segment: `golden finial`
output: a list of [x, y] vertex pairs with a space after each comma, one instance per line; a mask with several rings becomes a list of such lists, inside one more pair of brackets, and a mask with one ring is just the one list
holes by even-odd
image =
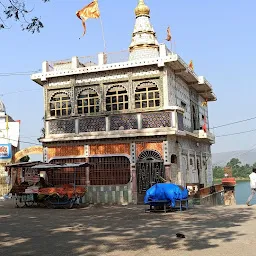
[[150, 8], [147, 6], [146, 5], [144, 1], [145, 0], [139, 0], [138, 6], [135, 9], [135, 13], [136, 17], [143, 16], [149, 16], [150, 12]]

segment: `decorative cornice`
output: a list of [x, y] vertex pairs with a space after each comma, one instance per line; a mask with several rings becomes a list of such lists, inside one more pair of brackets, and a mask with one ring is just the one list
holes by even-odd
[[137, 45], [130, 47], [129, 48], [130, 52], [133, 50], [145, 48], [155, 48], [159, 49], [159, 46], [157, 45], [155, 45], [151, 44], [153, 45], [149, 44], [140, 44], [142, 45]]

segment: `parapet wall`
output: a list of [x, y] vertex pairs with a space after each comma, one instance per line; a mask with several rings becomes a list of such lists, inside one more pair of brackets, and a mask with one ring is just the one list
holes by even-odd
[[199, 197], [194, 199], [194, 203], [197, 204], [208, 206], [211, 206], [224, 205], [224, 189], [222, 185], [217, 185], [209, 187], [201, 189], [200, 189], [199, 193]]

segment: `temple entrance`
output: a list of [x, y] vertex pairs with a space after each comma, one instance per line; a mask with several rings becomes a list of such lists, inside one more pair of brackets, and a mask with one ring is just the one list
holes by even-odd
[[152, 150], [146, 150], [148, 151], [144, 151], [139, 155], [137, 165], [136, 163], [137, 183], [137, 202], [139, 203], [143, 203], [145, 194], [148, 188], [149, 189], [153, 184], [161, 182], [161, 177], [165, 179], [165, 173], [164, 162], [160, 155], [161, 154], [156, 151]]

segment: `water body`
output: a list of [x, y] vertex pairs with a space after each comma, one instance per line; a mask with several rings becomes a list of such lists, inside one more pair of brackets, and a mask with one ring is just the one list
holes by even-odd
[[[245, 204], [250, 194], [250, 182], [248, 181], [237, 181], [237, 186], [236, 184], [235, 190], [236, 200], [237, 204]], [[255, 196], [251, 202], [251, 204], [255, 204], [256, 206], [256, 194]]]

